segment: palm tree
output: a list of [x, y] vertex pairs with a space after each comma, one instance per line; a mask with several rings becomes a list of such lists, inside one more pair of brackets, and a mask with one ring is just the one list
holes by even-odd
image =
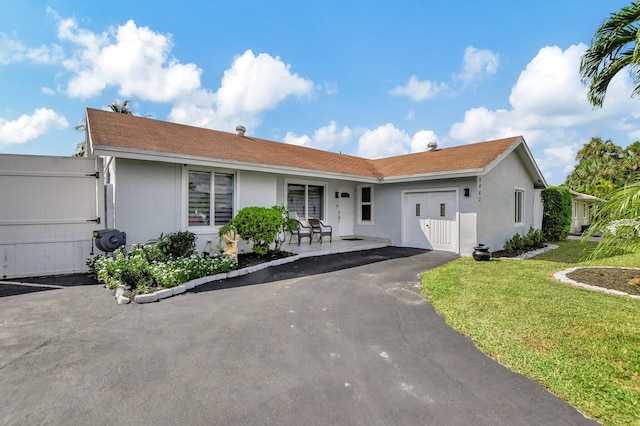
[[614, 76], [623, 69], [628, 68], [634, 82], [634, 88], [631, 96], [640, 94], [640, 76], [639, 72], [640, 60], [640, 1], [634, 1], [628, 6], [624, 7], [618, 12], [610, 15], [595, 32], [591, 45], [582, 57], [580, 67], [580, 73], [583, 83], [589, 87], [588, 97], [591, 104], [596, 108], [602, 107], [608, 86]]
[[608, 192], [614, 189], [622, 187], [625, 183], [624, 174], [624, 170], [621, 166], [622, 161], [626, 156], [626, 151], [614, 143], [610, 139], [604, 140], [599, 137], [594, 137], [577, 152], [576, 159], [578, 163], [567, 177], [565, 183], [572, 190], [597, 196], [602, 198], [606, 198]]
[[[129, 100], [117, 100], [107, 106], [113, 112], [121, 113], [129, 115], [133, 115], [132, 110], [128, 107]], [[76, 150], [73, 156], [78, 157], [85, 157], [85, 149], [86, 145], [84, 141], [76, 144]], [[84, 133], [86, 129], [86, 116], [81, 119], [79, 124], [74, 127], [75, 131]]]
[[594, 214], [592, 224], [583, 237], [585, 239], [596, 234], [602, 234], [601, 239], [596, 248], [589, 256], [590, 260], [603, 258], [628, 252], [637, 252], [640, 248], [640, 179], [615, 192], [609, 199], [598, 205]]
[[133, 114], [131, 110], [128, 105], [129, 101], [127, 100], [121, 101], [123, 100], [116, 100], [115, 102], [108, 105], [112, 112], [122, 113], [124, 114], [131, 115]]

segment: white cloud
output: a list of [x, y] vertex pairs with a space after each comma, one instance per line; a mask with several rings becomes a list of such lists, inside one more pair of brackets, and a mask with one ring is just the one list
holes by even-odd
[[279, 57], [273, 57], [265, 53], [261, 53], [256, 56], [251, 50], [247, 50], [244, 54], [236, 58], [231, 68], [225, 71], [220, 88], [215, 95], [219, 113], [227, 116], [241, 113], [255, 113], [275, 108], [279, 102], [291, 95], [300, 96], [309, 95], [313, 90], [313, 83], [309, 80], [300, 77], [296, 74], [290, 72], [290, 66], [281, 61]]
[[428, 144], [432, 142], [436, 142], [437, 143], [439, 139], [435, 132], [428, 130], [419, 130], [413, 137], [411, 143], [411, 153], [427, 151], [428, 149]]
[[287, 133], [284, 139], [284, 142], [288, 144], [300, 146], [307, 146], [307, 147], [311, 146], [312, 142], [311, 138], [307, 135], [297, 136], [291, 132], [287, 132]]
[[21, 41], [8, 37], [5, 33], [0, 33], [0, 64], [6, 65], [27, 60], [32, 62], [50, 64], [58, 62], [62, 60], [62, 52], [60, 46], [55, 45], [50, 47], [42, 46], [35, 48], [28, 48]]
[[[464, 52], [462, 68], [460, 72], [452, 77], [448, 83], [428, 80], [420, 81], [416, 75], [412, 75], [406, 85], [393, 88], [389, 93], [396, 96], [408, 96], [414, 101], [422, 101], [436, 98], [441, 95], [455, 96], [459, 95], [470, 85], [480, 80], [486, 76], [496, 74], [499, 66], [499, 55], [487, 49], [477, 49], [472, 46], [468, 46]], [[461, 81], [463, 86], [461, 90], [456, 90], [455, 87], [460, 85]]]
[[[224, 72], [219, 89], [210, 89], [201, 86], [201, 69], [194, 63], [183, 64], [171, 54], [173, 43], [171, 35], [158, 33], [147, 27], [139, 26], [132, 20], [101, 33], [96, 33], [81, 27], [74, 18], [61, 18], [51, 7], [46, 9], [58, 21], [57, 36], [68, 53], [63, 57], [61, 47], [28, 49], [23, 44], [0, 33], [0, 64], [12, 62], [29, 58], [35, 61], [57, 61], [68, 73], [57, 78], [61, 83], [58, 90], [71, 97], [84, 99], [100, 95], [103, 90], [114, 87], [123, 99], [137, 98], [144, 101], [173, 103], [169, 119], [182, 123], [227, 130], [233, 129], [239, 123], [249, 128], [249, 132], [261, 123], [263, 112], [276, 108], [285, 98], [292, 96], [302, 97], [312, 95], [315, 89], [313, 82], [291, 71], [291, 66], [280, 59], [265, 53], [254, 54], [250, 49], [234, 59], [232, 65]], [[337, 91], [337, 84], [325, 82], [327, 93], [332, 94]], [[43, 94], [54, 94], [53, 89], [41, 88]]]
[[521, 74], [511, 92], [509, 100], [514, 110], [523, 115], [529, 115], [529, 119], [535, 120], [542, 119], [548, 123], [551, 119], [556, 125], [569, 126], [580, 124], [585, 120], [589, 119], [591, 108], [587, 101], [586, 90], [582, 84], [578, 72], [580, 60], [586, 46], [582, 45], [573, 45], [564, 51], [556, 46], [542, 48]]
[[426, 81], [420, 81], [416, 75], [412, 75], [410, 78], [408, 83], [404, 86], [398, 86], [391, 90], [390, 94], [410, 97], [413, 101], [421, 101], [434, 98], [441, 93], [447, 90], [447, 85], [443, 83], [425, 80]]
[[413, 121], [415, 117], [415, 113], [414, 111], [410, 109], [405, 117], [406, 120], [409, 121]]
[[465, 87], [474, 82], [488, 75], [492, 75], [496, 74], [499, 66], [499, 55], [487, 49], [477, 49], [472, 46], [468, 46], [465, 50], [463, 60], [462, 70], [457, 76], [463, 83]]
[[473, 108], [465, 112], [464, 121], [452, 125], [449, 135], [455, 139], [469, 143], [492, 139], [517, 135], [518, 131], [511, 126], [512, 118], [512, 112], [505, 110], [501, 110], [491, 111], [484, 107]]
[[287, 97], [292, 96], [302, 97], [312, 95], [314, 88], [313, 82], [290, 71], [290, 65], [286, 64], [278, 57], [273, 57], [265, 53], [255, 55], [248, 49], [244, 54], [236, 58], [230, 68], [225, 71], [220, 87], [215, 94], [205, 89], [195, 90], [182, 97], [171, 110], [170, 118], [175, 121], [212, 128], [229, 129], [241, 123], [250, 129], [260, 124], [262, 112], [274, 108]]
[[201, 71], [195, 64], [182, 64], [168, 55], [173, 47], [171, 36], [157, 33], [146, 27], [138, 27], [132, 19], [123, 25], [112, 29], [108, 33], [96, 34], [79, 27], [74, 19], [64, 19], [59, 22], [58, 35], [61, 40], [74, 44], [76, 48], [72, 57], [63, 61], [63, 65], [72, 75], [66, 91], [70, 97], [87, 98], [98, 95], [108, 86], [117, 87], [119, 95], [125, 97], [138, 97], [144, 100], [160, 102], [172, 101], [195, 89], [199, 88]]
[[338, 84], [333, 82], [327, 81], [325, 80], [323, 83], [325, 91], [328, 95], [334, 95], [338, 93]]
[[580, 59], [587, 47], [580, 43], [563, 50], [555, 45], [542, 48], [521, 73], [511, 92], [509, 109], [490, 110], [484, 107], [472, 108], [466, 112], [463, 121], [453, 124], [449, 133], [450, 137], [467, 143], [511, 136], [523, 135], [539, 161], [542, 170], [548, 181], [554, 176], [559, 177], [572, 168], [576, 150], [594, 134], [623, 130], [630, 137], [640, 133], [640, 103], [629, 98], [633, 87], [624, 71], [614, 78], [610, 85], [604, 107], [595, 111], [587, 101], [587, 88], [582, 85], [579, 74]]
[[42, 93], [46, 95], [54, 95], [56, 91], [48, 87], [42, 87], [41, 90]]
[[358, 145], [358, 156], [372, 159], [392, 156], [406, 154], [411, 146], [412, 138], [403, 130], [398, 129], [391, 122], [372, 130], [368, 130], [359, 138]]
[[306, 135], [298, 136], [290, 132], [288, 132], [283, 141], [290, 144], [312, 147], [325, 150], [329, 150], [346, 145], [352, 138], [353, 131], [350, 128], [345, 126], [341, 129], [339, 129], [335, 121], [330, 121], [329, 125], [320, 128], [315, 131], [313, 137], [310, 137]]
[[67, 128], [68, 124], [64, 116], [50, 109], [42, 108], [37, 108], [32, 115], [22, 115], [16, 119], [11, 121], [0, 118], [0, 145], [17, 144], [21, 144], [37, 138], [51, 130]]

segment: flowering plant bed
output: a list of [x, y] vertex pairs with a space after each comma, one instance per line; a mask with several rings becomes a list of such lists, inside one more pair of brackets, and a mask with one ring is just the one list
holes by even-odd
[[220, 257], [202, 257], [194, 251], [189, 256], [176, 258], [161, 255], [153, 245], [133, 245], [130, 253], [123, 248], [118, 249], [110, 256], [99, 255], [88, 261], [88, 265], [99, 281], [112, 290], [123, 286], [132, 294], [142, 294], [156, 291], [160, 289], [171, 288], [195, 279], [231, 271], [237, 267], [236, 259]]

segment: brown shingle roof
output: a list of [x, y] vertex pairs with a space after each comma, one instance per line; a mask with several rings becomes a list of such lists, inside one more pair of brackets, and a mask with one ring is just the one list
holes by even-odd
[[271, 141], [224, 132], [94, 109], [87, 109], [87, 120], [92, 146], [96, 149], [120, 150], [124, 152], [159, 153], [262, 165], [297, 168], [310, 170], [368, 177], [387, 177], [483, 169], [518, 141], [518, 137], [442, 149], [434, 152], [424, 152], [374, 160]]
[[519, 136], [503, 139], [454, 147], [433, 151], [421, 152], [374, 160], [372, 161], [376, 169], [381, 175], [386, 177], [448, 172], [468, 170], [478, 170], [486, 167], [519, 140]]

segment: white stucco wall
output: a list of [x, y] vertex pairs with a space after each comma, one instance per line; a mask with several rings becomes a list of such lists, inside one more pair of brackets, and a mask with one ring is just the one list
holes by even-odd
[[[501, 250], [505, 242], [517, 233], [525, 235], [536, 219], [534, 212], [534, 198], [539, 195], [539, 191], [534, 190], [533, 182], [516, 151], [514, 151], [485, 175], [478, 178], [479, 191], [478, 214], [478, 243], [482, 243], [490, 247], [491, 251]], [[515, 189], [524, 189], [524, 217], [521, 225], [517, 225], [514, 220], [515, 212]]]
[[247, 171], [239, 171], [237, 174], [237, 180], [236, 185], [238, 205], [236, 206], [234, 214], [241, 209], [245, 207], [257, 206], [262, 207], [271, 207], [278, 204], [277, 197], [277, 175]]
[[181, 185], [182, 165], [176, 164], [124, 159], [116, 159], [113, 164], [116, 171], [114, 182], [115, 227], [127, 233], [127, 246], [136, 243], [145, 243], [149, 240], [157, 237], [161, 232], [166, 233], [180, 231], [184, 225], [181, 217], [182, 193]]
[[591, 224], [592, 211], [590, 207], [595, 203], [583, 200], [579, 200], [572, 196], [572, 210], [571, 233], [582, 233], [582, 227], [586, 226]]
[[[234, 213], [245, 207], [254, 206], [270, 207], [276, 205], [286, 205], [286, 185], [291, 182], [326, 185], [324, 223], [334, 226], [334, 236], [338, 236], [339, 222], [339, 201], [334, 194], [344, 188], [352, 190], [354, 236], [388, 239], [394, 245], [403, 245], [403, 191], [457, 190], [459, 253], [464, 256], [471, 255], [474, 246], [481, 242], [498, 251], [516, 232], [524, 234], [535, 223], [534, 200], [540, 191], [534, 191], [533, 183], [515, 151], [480, 179], [475, 177], [373, 185], [373, 222], [369, 224], [358, 224], [359, 185], [355, 182], [320, 178], [301, 178], [250, 171], [235, 172], [235, 188]], [[127, 232], [128, 243], [143, 243], [164, 233], [188, 229], [198, 235], [198, 251], [211, 239], [214, 250], [218, 243], [217, 228], [187, 227], [185, 191], [185, 165], [123, 159], [116, 159], [113, 166], [117, 173], [113, 183], [116, 218], [115, 227]], [[524, 220], [521, 226], [514, 226], [514, 188], [524, 189]], [[230, 170], [208, 169], [214, 172], [234, 172]], [[468, 198], [464, 196], [464, 188], [471, 190]]]
[[277, 180], [276, 189], [277, 193], [275, 205], [282, 205], [286, 206], [286, 185], [289, 183], [301, 183], [317, 185], [324, 185], [326, 189], [325, 200], [325, 217], [323, 221], [326, 225], [331, 225], [334, 229], [334, 236], [338, 235], [339, 216], [338, 213], [339, 208], [338, 201], [335, 197], [335, 193], [345, 188], [351, 189], [354, 195], [352, 201], [354, 204], [354, 215], [353, 219], [355, 223], [355, 184], [351, 182], [333, 179], [307, 178], [300, 178], [293, 176], [278, 175]]
[[[388, 238], [392, 244], [400, 247], [403, 243], [404, 226], [403, 221], [403, 191], [426, 192], [440, 190], [458, 190], [457, 204], [458, 208], [458, 222], [459, 250], [462, 255], [470, 255], [475, 244], [476, 220], [476, 203], [477, 191], [475, 178], [466, 178], [462, 179], [450, 179], [431, 181], [423, 181], [408, 183], [373, 185], [373, 191], [374, 207], [372, 224], [356, 224], [354, 234], [367, 237]], [[470, 188], [470, 197], [464, 197], [464, 188]]]

